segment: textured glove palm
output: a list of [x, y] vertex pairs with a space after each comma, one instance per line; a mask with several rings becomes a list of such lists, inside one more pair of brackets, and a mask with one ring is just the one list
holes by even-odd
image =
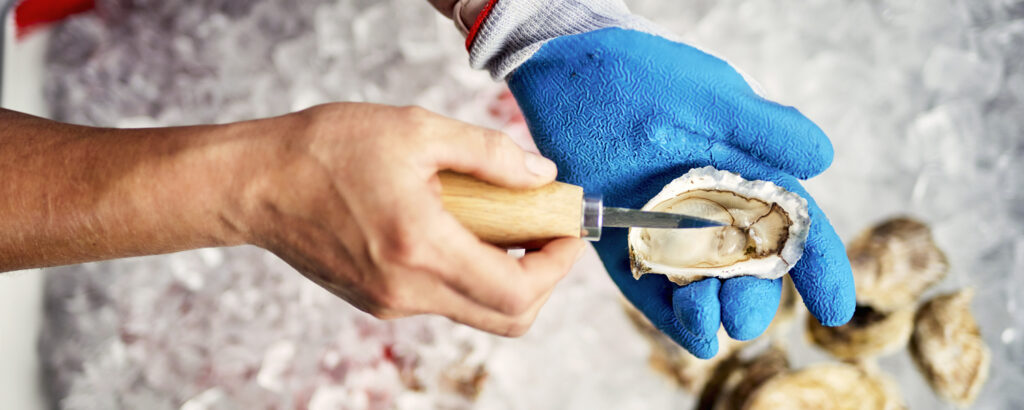
[[[812, 222], [803, 257], [790, 274], [811, 313], [825, 325], [836, 326], [849, 321], [855, 306], [852, 275], [843, 247], [828, 220], [795, 178], [810, 178], [828, 167], [832, 159], [832, 146], [821, 130], [796, 110], [760, 98], [730, 65], [697, 49], [650, 34], [616, 28], [605, 29], [552, 39], [513, 72], [507, 81], [527, 119], [531, 132], [541, 152], [559, 165], [559, 179], [604, 194], [607, 206], [641, 207], [667, 183], [692, 168], [709, 165], [741, 174], [745, 178], [771, 181], [808, 199]], [[778, 308], [782, 281], [742, 277], [724, 280], [710, 278], [680, 288], [659, 275], [648, 275], [636, 281], [630, 273], [625, 229], [606, 229], [597, 249], [611, 277], [624, 293], [656, 326], [698, 357], [707, 358], [718, 353], [717, 332], [721, 323], [732, 338], [743, 340], [754, 338], [765, 330]]]

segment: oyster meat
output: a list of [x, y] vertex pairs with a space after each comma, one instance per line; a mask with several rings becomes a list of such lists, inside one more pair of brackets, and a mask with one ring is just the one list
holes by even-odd
[[773, 279], [783, 276], [801, 257], [810, 222], [805, 199], [768, 181], [753, 181], [744, 179], [735, 173], [704, 167], [690, 171], [670, 183], [644, 206], [643, 210], [686, 214], [722, 222], [728, 226], [699, 229], [667, 229], [631, 228], [628, 237], [632, 272], [636, 279], [647, 273], [665, 274], [672, 282], [683, 285], [705, 277], [727, 277], [750, 275]]
[[912, 357], [933, 389], [941, 396], [962, 406], [968, 405], [974, 401], [988, 377], [991, 358], [990, 352], [981, 337], [977, 324], [970, 311], [970, 303], [973, 296], [973, 289], [964, 289], [955, 293], [938, 296], [923, 305], [918, 311], [915, 318], [915, 326], [910, 344], [910, 350]]
[[820, 363], [795, 371], [786, 372], [770, 379], [753, 392], [742, 408], [750, 410], [769, 409], [779, 409], [852, 410], [905, 409], [906, 407], [896, 388], [894, 382], [879, 374], [874, 374], [860, 367], [844, 363]]

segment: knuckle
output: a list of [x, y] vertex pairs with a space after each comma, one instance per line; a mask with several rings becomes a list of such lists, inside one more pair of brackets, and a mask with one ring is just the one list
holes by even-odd
[[510, 137], [500, 131], [487, 129], [487, 130], [483, 131], [482, 135], [487, 153], [492, 157], [503, 157], [512, 154], [516, 154], [518, 150], [518, 146], [514, 143]]
[[381, 305], [376, 305], [372, 307], [365, 310], [370, 315], [379, 320], [388, 320], [395, 319], [401, 317], [397, 312], [385, 306]]
[[420, 271], [428, 268], [430, 264], [430, 253], [428, 247], [408, 237], [395, 240], [389, 252], [393, 263], [406, 270]]
[[491, 130], [483, 132], [484, 150], [485, 156], [494, 163], [500, 166], [514, 166], [522, 163], [523, 159], [523, 155], [522, 151], [511, 138], [499, 131]]
[[400, 317], [402, 312], [408, 311], [407, 300], [396, 285], [386, 281], [380, 284], [371, 294], [370, 297], [376, 307], [376, 312], [370, 312], [376, 317], [381, 318], [377, 315], [385, 315], [389, 318]]
[[507, 315], [518, 316], [525, 314], [530, 308], [532, 303], [531, 298], [526, 297], [523, 293], [516, 292], [509, 294], [499, 306], [499, 311]]
[[391, 320], [400, 318], [405, 316], [392, 311], [388, 310], [378, 310], [370, 314], [375, 318], [379, 320]]
[[532, 326], [533, 322], [533, 318], [522, 316], [521, 317], [517, 317], [509, 323], [502, 333], [503, 336], [515, 338], [520, 337], [527, 333]]
[[409, 224], [405, 223], [397, 223], [391, 227], [385, 235], [384, 243], [379, 248], [377, 259], [380, 264], [406, 270], [418, 270], [426, 267], [429, 262], [430, 250], [428, 245], [417, 239], [417, 229]]

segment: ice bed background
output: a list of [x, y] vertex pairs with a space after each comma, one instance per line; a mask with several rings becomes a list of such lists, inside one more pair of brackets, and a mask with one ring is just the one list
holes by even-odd
[[[527, 337], [504, 340], [430, 316], [381, 323], [319, 289], [266, 251], [241, 246], [51, 269], [47, 271], [45, 328], [40, 347], [51, 404], [67, 409], [397, 408], [646, 409], [687, 407], [694, 399], [647, 366], [648, 346], [623, 315], [617, 291], [592, 253], [561, 283]], [[806, 184], [845, 241], [882, 217], [905, 214], [928, 221], [951, 262], [950, 276], [933, 292], [970, 285], [979, 291], [972, 307], [993, 357], [991, 376], [975, 407], [998, 409], [1024, 406], [1024, 257], [1024, 2], [1008, 0], [852, 1], [628, 0], [631, 9], [734, 63], [760, 81], [771, 98], [801, 109], [831, 136], [837, 157], [831, 169]], [[55, 29], [48, 51], [47, 98], [56, 119], [84, 124], [135, 127], [224, 122], [280, 114], [328, 101], [359, 101], [419, 105], [469, 122], [505, 129], [529, 147], [529, 138], [502, 84], [468, 68], [461, 36], [423, 0], [99, 0], [96, 11], [75, 17]], [[880, 360], [912, 408], [945, 407], [929, 390], [904, 351]], [[803, 341], [797, 324], [788, 345], [796, 367], [827, 358]]]

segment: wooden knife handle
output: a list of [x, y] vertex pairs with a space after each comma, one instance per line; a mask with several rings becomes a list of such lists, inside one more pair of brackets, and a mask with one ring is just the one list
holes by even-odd
[[452, 214], [467, 228], [483, 241], [500, 246], [526, 246], [558, 237], [581, 237], [583, 188], [575, 185], [555, 182], [536, 189], [516, 190], [496, 186], [463, 174], [445, 171], [438, 173], [442, 186], [442, 200], [445, 209]]

